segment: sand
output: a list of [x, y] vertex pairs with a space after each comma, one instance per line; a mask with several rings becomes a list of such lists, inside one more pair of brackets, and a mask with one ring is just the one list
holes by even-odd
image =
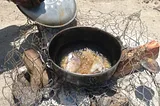
[[[150, 33], [150, 36], [155, 35], [159, 41], [160, 37], [160, 34], [159, 36], [160, 30], [160, 1], [158, 0], [76, 0], [78, 8], [81, 8], [82, 10], [95, 9], [102, 12], [108, 13], [113, 11], [118, 12], [122, 12], [126, 14], [131, 14], [138, 11], [141, 11], [141, 19], [145, 24], [148, 28], [148, 32]], [[0, 66], [4, 65], [3, 64], [4, 58], [8, 51], [12, 49], [11, 42], [13, 42], [15, 38], [19, 36], [19, 28], [23, 26], [26, 23], [27, 19], [18, 9], [15, 4], [12, 3], [5, 0], [0, 0], [0, 46]], [[5, 99], [1, 93], [2, 89], [5, 85], [5, 82], [3, 76], [5, 74], [1, 74], [0, 77], [0, 106], [9, 106], [9, 104]], [[6, 96], [11, 97], [11, 94], [9, 89], [8, 88], [5, 95], [8, 95]], [[1, 67], [0, 72], [2, 69]]]

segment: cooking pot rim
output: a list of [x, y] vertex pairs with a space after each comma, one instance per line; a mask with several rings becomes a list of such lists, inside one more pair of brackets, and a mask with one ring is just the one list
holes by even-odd
[[116, 37], [109, 33], [98, 28], [93, 27], [81, 26], [74, 26], [72, 27], [66, 28], [60, 31], [53, 36], [50, 41], [48, 47], [47, 48], [49, 53], [49, 50], [51, 43], [55, 37], [59, 36], [60, 34], [61, 33], [68, 30], [72, 29], [81, 28], [86, 28], [95, 29], [99, 31], [103, 32], [109, 35], [110, 36], [112, 36], [115, 40], [116, 38], [116, 40], [120, 46], [120, 48], [121, 52], [119, 53], [121, 53], [120, 56], [119, 60], [115, 63], [117, 64], [114, 64], [111, 68], [107, 69], [104, 71], [99, 73], [91, 74], [86, 74], [74, 73], [66, 70], [62, 68], [54, 62], [51, 58], [50, 52], [49, 55], [50, 59], [54, 65], [62, 71], [69, 74], [76, 76], [82, 77], [86, 76], [90, 77], [91, 75], [92, 77], [101, 75], [109, 71], [110, 70], [114, 69], [119, 63], [121, 61], [122, 53], [122, 47], [120, 43], [119, 42]]

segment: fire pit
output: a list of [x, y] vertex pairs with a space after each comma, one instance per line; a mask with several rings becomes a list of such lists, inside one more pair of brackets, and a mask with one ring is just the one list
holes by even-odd
[[[14, 50], [8, 54], [8, 58], [6, 58], [6, 63], [11, 63], [15, 69], [5, 75], [6, 81], [8, 77], [13, 80], [12, 89], [12, 93], [14, 97], [16, 105], [21, 105], [28, 106], [32, 105], [47, 106], [57, 105], [62, 106], [84, 105], [88, 106], [93, 105], [98, 105], [102, 106], [113, 105], [115, 104], [119, 106], [123, 105], [127, 106], [129, 104], [138, 105], [136, 104], [142, 105], [142, 102], [148, 102], [157, 101], [156, 96], [157, 98], [157, 93], [154, 87], [155, 86], [153, 82], [155, 78], [151, 79], [156, 74], [152, 73], [151, 75], [148, 71], [143, 71], [139, 70], [139, 62], [138, 67], [134, 64], [141, 59], [139, 58], [145, 57], [145, 49], [149, 50], [152, 55], [150, 55], [153, 59], [157, 58], [157, 54], [159, 49], [158, 43], [154, 41], [149, 43], [143, 41], [143, 44], [135, 42], [135, 38], [130, 35], [126, 35], [129, 26], [128, 25], [121, 39], [125, 41], [123, 43], [128, 44], [129, 47], [133, 47], [133, 42], [131, 46], [130, 45], [130, 41], [127, 40], [132, 40], [138, 47], [132, 48], [128, 48], [122, 51], [122, 57], [120, 63], [117, 68], [118, 69], [114, 75], [115, 79], [111, 79], [107, 81], [103, 86], [98, 86], [82, 87], [66, 82], [66, 80], [64, 77], [65, 83], [62, 79], [64, 78], [57, 76], [62, 76], [58, 72], [63, 72], [70, 73], [65, 70], [58, 71], [52, 71], [55, 67], [54, 62], [58, 65], [57, 67], [59, 67], [58, 61], [54, 61], [54, 58], [50, 56], [51, 61], [48, 61], [47, 67], [48, 66], [53, 69], [51, 70], [45, 67], [44, 61], [41, 61], [40, 54], [48, 58], [48, 53], [44, 52], [42, 47], [42, 51], [36, 48], [33, 48], [32, 42], [28, 42], [32, 47], [32, 52], [37, 55], [29, 55], [26, 51], [31, 49], [23, 50], [23, 55], [25, 52], [26, 56], [31, 56], [30, 62], [33, 63], [27, 66], [34, 66], [34, 70], [30, 71], [28, 67], [23, 67], [23, 73], [19, 67], [26, 65], [26, 62], [24, 65], [24, 60], [21, 59], [21, 61], [15, 60], [15, 57], [11, 57], [16, 53], [16, 57], [22, 57], [22, 53], [19, 53], [19, 50]], [[144, 89], [151, 90], [152, 101], [147, 99], [149, 98], [145, 98], [145, 101], [141, 101], [143, 97], [147, 96], [145, 94], [141, 94], [139, 98], [135, 97], [138, 94], [134, 94], [135, 90], [142, 91]], [[135, 22], [135, 14], [133, 21], [131, 15], [129, 18], [125, 18], [123, 22], [122, 24], [126, 25], [126, 22]], [[44, 77], [38, 76], [40, 75], [34, 76], [38, 73], [34, 74], [37, 70], [36, 67], [42, 71], [37, 71], [44, 73]], [[44, 78], [42, 77], [49, 78], [47, 84], [40, 79]], [[150, 59], [146, 59], [147, 61], [142, 63], [151, 63]], [[37, 61], [42, 63], [40, 65], [36, 65]], [[117, 80], [117, 76], [124, 77]], [[35, 77], [38, 83], [33, 81]], [[133, 73], [135, 69], [138, 73]], [[146, 85], [142, 87], [137, 87], [142, 85]], [[133, 37], [131, 39], [125, 37]], [[96, 81], [93, 78], [92, 82]], [[45, 33], [44, 36], [49, 35]], [[45, 75], [47, 71], [48, 76]], [[36, 52], [37, 49], [40, 52]], [[158, 102], [155, 102], [156, 106]], [[7, 87], [10, 88], [9, 84]], [[138, 45], [143, 45], [139, 47]], [[129, 65], [129, 70], [127, 69]], [[78, 73], [73, 73], [76, 75]], [[96, 74], [101, 74], [100, 72]], [[140, 90], [137, 88], [142, 88]], [[44, 31], [46, 30], [44, 27]], [[47, 30], [46, 32], [51, 30]], [[125, 30], [121, 30], [122, 32]], [[115, 35], [116, 31], [115, 33], [112, 35]], [[151, 65], [149, 64], [147, 67]], [[36, 87], [36, 89], [32, 89]], [[83, 23], [87, 24], [86, 22]], [[93, 75], [95, 74], [88, 74]], [[142, 35], [139, 36], [142, 37]], [[52, 78], [49, 77], [52, 76]], [[82, 20], [85, 21], [87, 20]], [[51, 36], [50, 32], [49, 33]], [[105, 52], [104, 55], [105, 57]]]

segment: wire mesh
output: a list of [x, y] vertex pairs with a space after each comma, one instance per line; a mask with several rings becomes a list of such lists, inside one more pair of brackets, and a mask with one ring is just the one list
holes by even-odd
[[[15, 39], [13, 43], [13, 48], [6, 56], [4, 66], [4, 77], [6, 85], [2, 91], [4, 96], [11, 106], [28, 106], [32, 105], [47, 106], [105, 106], [122, 106], [158, 106], [159, 104], [160, 87], [158, 81], [155, 77], [160, 73], [154, 74], [147, 71], [148, 70], [140, 69], [140, 70], [133, 66], [133, 70], [138, 71], [135, 73], [132, 72], [128, 75], [119, 79], [112, 79], [108, 81], [106, 86], [101, 86], [93, 88], [78, 87], [72, 84], [66, 83], [62, 80], [57, 78], [55, 73], [53, 71], [49, 71], [52, 77], [49, 84], [45, 86], [38, 90], [34, 90], [31, 86], [28, 80], [30, 75], [26, 74], [27, 70], [22, 59], [23, 52], [29, 48], [32, 48], [38, 51], [42, 55], [43, 59], [43, 63], [46, 67], [46, 59], [49, 58], [46, 49], [49, 41], [54, 34], [67, 27], [57, 29], [51, 28], [47, 28], [40, 26], [40, 33], [37, 29], [37, 24], [33, 22], [28, 19], [26, 26], [19, 30], [21, 31], [20, 36]], [[126, 48], [136, 47], [146, 43], [153, 39], [156, 39], [156, 36], [150, 38], [151, 35], [148, 32], [147, 28], [140, 18], [141, 14], [141, 10], [130, 15], [127, 15], [122, 12], [120, 13], [113, 12], [107, 13], [103, 13], [99, 11], [91, 9], [92, 10], [85, 11], [79, 10], [76, 18], [74, 22], [76, 22], [77, 26], [81, 26], [96, 27], [108, 32], [119, 38], [125, 49]], [[5, 92], [5, 88], [9, 88], [12, 92], [14, 98], [7, 98]], [[52, 65], [52, 62], [48, 62], [48, 64]], [[133, 65], [132, 60], [129, 64]]]

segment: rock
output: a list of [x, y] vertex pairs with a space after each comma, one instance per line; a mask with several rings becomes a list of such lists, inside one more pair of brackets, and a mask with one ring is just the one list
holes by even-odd
[[[137, 70], [141, 68], [141, 60], [145, 60], [147, 57], [147, 61], [149, 57], [150, 59], [148, 60], [154, 60], [158, 57], [159, 53], [159, 42], [153, 40], [153, 41], [150, 42], [144, 45], [136, 47], [137, 48], [128, 49], [124, 49], [122, 52], [122, 57], [120, 62], [114, 75], [113, 76], [117, 78], [118, 77], [122, 77], [124, 76], [132, 73], [136, 70]], [[156, 63], [154, 64], [147, 64], [150, 65], [154, 66]], [[159, 69], [158, 67], [157, 69]]]
[[32, 49], [27, 49], [29, 50], [25, 50], [23, 54], [22, 58], [24, 62], [29, 74], [30, 74], [31, 87], [35, 88], [35, 91], [37, 88], [37, 90], [43, 87], [48, 84], [49, 79], [47, 73], [46, 69], [45, 71], [45, 66], [43, 65], [39, 55], [38, 52]]
[[144, 0], [143, 2], [147, 4], [152, 0]]

